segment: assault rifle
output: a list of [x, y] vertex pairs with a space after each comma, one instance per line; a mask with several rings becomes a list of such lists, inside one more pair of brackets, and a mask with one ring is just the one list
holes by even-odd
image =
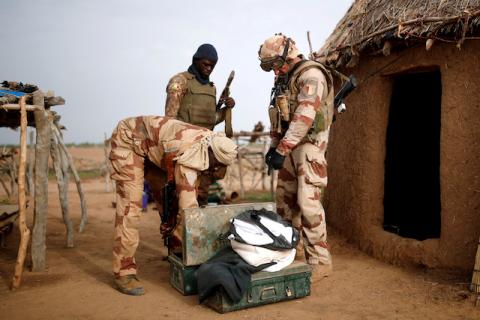
[[334, 107], [337, 109], [338, 113], [343, 113], [346, 109], [346, 107], [343, 101], [358, 85], [358, 83], [354, 75], [352, 73], [340, 89], [338, 93], [335, 95], [334, 102]]
[[167, 180], [164, 186], [163, 193], [162, 205], [161, 224], [161, 233], [163, 237], [165, 246], [168, 248], [170, 247], [170, 242], [172, 233], [176, 226], [178, 209], [178, 201], [176, 191], [176, 187], [174, 179], [174, 168], [173, 159], [176, 155], [173, 153], [166, 153], [164, 157], [166, 172]]
[[284, 94], [287, 87], [288, 79], [287, 75], [278, 75], [275, 80], [274, 85], [271, 90], [270, 103], [270, 105], [275, 105], [275, 100], [277, 96]]
[[[230, 86], [233, 80], [235, 74], [234, 70], [232, 70], [227, 80], [227, 81], [226, 85], [221, 94], [218, 102], [216, 106], [217, 111], [219, 110], [227, 98], [229, 97], [230, 93]], [[225, 133], [228, 138], [230, 138], [233, 136], [232, 119], [232, 112], [231, 108], [227, 108], [225, 111]]]
[[226, 99], [227, 98], [229, 97], [230, 93], [230, 86], [232, 82], [235, 75], [235, 74], [234, 70], [232, 70], [227, 80], [227, 82], [221, 94], [218, 102], [216, 106], [216, 109], [219, 110], [222, 106]]

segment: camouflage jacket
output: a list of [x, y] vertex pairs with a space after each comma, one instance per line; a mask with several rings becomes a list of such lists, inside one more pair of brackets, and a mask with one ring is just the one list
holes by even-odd
[[[116, 137], [112, 136], [112, 143], [120, 139], [124, 143], [133, 147], [133, 151], [142, 156], [146, 157], [156, 165], [161, 168], [163, 168], [162, 160], [167, 152], [176, 152], [180, 150], [184, 150], [197, 141], [206, 136], [215, 134], [210, 130], [189, 124], [168, 117], [150, 116], [140, 116], [122, 120], [115, 133]], [[116, 147], [112, 144], [112, 151]]]
[[[330, 96], [329, 91], [334, 89], [328, 85], [326, 77], [320, 69], [315, 67], [311, 67], [300, 73], [298, 77], [293, 77], [289, 80], [288, 87], [290, 88], [289, 93], [289, 101], [292, 111], [291, 120], [285, 133], [271, 132], [272, 143], [272, 147], [276, 147], [277, 151], [283, 155], [287, 155], [298, 145], [302, 142], [308, 141], [316, 143], [316, 134], [311, 132], [312, 125], [317, 114], [327, 113], [327, 110], [321, 110], [328, 107], [323, 101]], [[331, 122], [326, 116], [322, 130], [327, 130]]]

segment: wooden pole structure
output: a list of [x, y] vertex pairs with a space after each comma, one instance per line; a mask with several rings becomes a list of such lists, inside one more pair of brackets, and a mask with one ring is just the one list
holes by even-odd
[[272, 170], [271, 174], [270, 187], [270, 191], [272, 199], [275, 201], [275, 187], [274, 189], [275, 181], [275, 177], [277, 170]]
[[66, 159], [72, 172], [73, 173], [80, 199], [81, 209], [81, 219], [79, 229], [79, 233], [83, 232], [88, 219], [87, 213], [86, 204], [84, 193], [82, 187], [80, 178], [76, 169], [72, 158], [67, 148], [63, 142], [63, 140], [60, 134], [60, 131], [57, 126], [52, 123], [51, 127], [57, 139], [57, 142], [66, 157]]
[[28, 168], [28, 178], [29, 194], [32, 198], [34, 194], [33, 169], [34, 161], [34, 137], [33, 135], [34, 133], [32, 129], [29, 133], [29, 147]]
[[62, 169], [62, 164], [59, 147], [56, 139], [55, 135], [52, 135], [51, 142], [51, 156], [53, 165], [55, 172], [57, 183], [62, 213], [63, 220], [66, 227], [66, 246], [70, 248], [74, 247], [73, 233], [74, 234], [72, 221], [69, 215], [68, 196], [68, 180], [65, 179]]
[[268, 168], [266, 164], [265, 163], [265, 159], [266, 153], [267, 153], [269, 148], [267, 145], [267, 143], [265, 139], [263, 142], [263, 157], [262, 161], [263, 165], [263, 168], [261, 176], [262, 182], [262, 191], [265, 191], [267, 188], [267, 176]]
[[[46, 242], [46, 221], [48, 206], [48, 165], [50, 146], [50, 139], [51, 133], [50, 122], [48, 118], [48, 114], [46, 110], [36, 110], [34, 114], [36, 130], [35, 161], [35, 172], [34, 221], [31, 250], [32, 260], [32, 271], [45, 271]], [[44, 95], [42, 91], [38, 90], [33, 93], [33, 100], [35, 105], [44, 106]]]
[[11, 182], [11, 191], [12, 197], [16, 195], [18, 195], [18, 189], [17, 180], [16, 165], [15, 158], [13, 150], [12, 149], [12, 154], [11, 159], [9, 162], [9, 173]]
[[240, 198], [243, 199], [245, 194], [243, 179], [242, 159], [242, 153], [240, 149], [237, 154], [238, 167], [239, 173], [240, 191]]
[[112, 181], [110, 175], [111, 170], [110, 169], [110, 164], [108, 151], [109, 145], [109, 141], [107, 137], [106, 133], [104, 133], [104, 148], [105, 164], [104, 164], [106, 172], [105, 173], [105, 192], [110, 192], [111, 190]]
[[[20, 108], [19, 104], [2, 104], [4, 105], [0, 105], [0, 108], [4, 110], [20, 110]], [[44, 108], [43, 109], [44, 104], [40, 104], [42, 105], [26, 105], [26, 111], [34, 111], [43, 110]]]
[[4, 189], [8, 198], [10, 198], [11, 194], [8, 188], [3, 179], [0, 178], [0, 183]]
[[30, 237], [30, 231], [27, 226], [26, 221], [26, 201], [25, 182], [25, 178], [27, 151], [26, 141], [27, 117], [25, 106], [25, 96], [20, 99], [21, 110], [20, 108], [21, 117], [20, 152], [19, 170], [18, 179], [18, 194], [19, 216], [19, 224], [20, 236], [21, 236], [14, 274], [11, 285], [11, 289], [15, 289], [20, 286], [23, 272], [25, 258]]

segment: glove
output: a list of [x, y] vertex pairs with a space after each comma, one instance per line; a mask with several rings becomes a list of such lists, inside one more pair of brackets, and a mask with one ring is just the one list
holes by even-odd
[[271, 147], [270, 148], [266, 154], [265, 157], [265, 164], [268, 166], [270, 166], [271, 158], [276, 149], [277, 148]]
[[285, 156], [283, 156], [280, 154], [275, 150], [272, 155], [270, 161], [270, 165], [276, 170], [280, 170], [283, 166], [283, 164], [285, 160]]

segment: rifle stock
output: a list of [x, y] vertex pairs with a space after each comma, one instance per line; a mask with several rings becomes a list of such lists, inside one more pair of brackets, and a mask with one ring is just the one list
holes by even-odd
[[340, 89], [338, 93], [335, 95], [334, 102], [334, 107], [337, 108], [342, 104], [344, 99], [358, 86], [358, 83], [354, 75], [350, 75], [348, 79], [345, 83]]

